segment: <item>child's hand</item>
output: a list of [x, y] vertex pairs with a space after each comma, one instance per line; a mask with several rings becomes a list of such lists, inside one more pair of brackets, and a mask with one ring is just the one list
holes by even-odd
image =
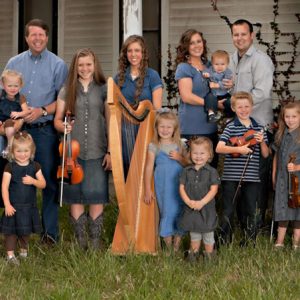
[[72, 122], [66, 124], [65, 122], [63, 123], [65, 127], [65, 123], [66, 125], [66, 134], [68, 134], [72, 131], [74, 123], [74, 120], [70, 121]]
[[210, 82], [210, 84], [209, 82], [210, 88], [215, 89], [220, 88], [219, 84], [215, 82]]
[[264, 141], [264, 137], [262, 132], [256, 132], [254, 135], [254, 137], [259, 144], [263, 142]]
[[202, 76], [205, 78], [210, 78], [210, 76], [209, 72], [202, 72]]
[[9, 203], [6, 207], [5, 205], [5, 215], [8, 216], [12, 216], [14, 215], [16, 211], [14, 207], [10, 204]]
[[293, 163], [288, 163], [287, 168], [289, 173], [290, 172], [294, 172], [298, 171], [297, 165]]
[[203, 201], [199, 200], [201, 201], [193, 201], [195, 202], [194, 209], [195, 210], [196, 210], [200, 211], [203, 207], [204, 206]]
[[179, 161], [181, 161], [182, 157], [182, 155], [177, 151], [173, 150], [169, 152], [169, 157], [174, 160]]
[[33, 185], [35, 180], [34, 178], [28, 175], [24, 176], [22, 179], [22, 183], [28, 185]]
[[14, 119], [15, 119], [19, 118], [20, 112], [12, 111], [10, 115], [11, 118]]
[[251, 144], [249, 143], [246, 144], [237, 148], [239, 148], [239, 153], [243, 155], [245, 155], [249, 154], [253, 152], [251, 149], [252, 148], [247, 147]]
[[151, 190], [147, 192], [146, 190], [145, 193], [144, 202], [148, 205], [150, 205], [152, 201], [153, 199], [154, 201], [154, 195], [153, 195]]

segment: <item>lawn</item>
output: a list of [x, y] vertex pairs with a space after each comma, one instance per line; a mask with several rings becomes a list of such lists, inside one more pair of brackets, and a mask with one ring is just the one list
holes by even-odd
[[236, 240], [230, 247], [221, 247], [215, 260], [208, 262], [200, 261], [195, 264], [189, 264], [183, 258], [183, 252], [179, 255], [168, 255], [164, 252], [160, 252], [156, 256], [146, 255], [130, 255], [122, 257], [112, 255], [109, 248], [112, 239], [117, 212], [117, 206], [114, 200], [105, 210], [105, 219], [103, 237], [103, 248], [100, 252], [81, 251], [74, 242], [71, 228], [68, 222], [68, 213], [66, 205], [60, 211], [61, 240], [54, 248], [49, 248], [39, 243], [39, 238], [33, 236], [30, 246], [30, 255], [26, 261], [22, 261], [19, 267], [6, 264], [4, 247], [2, 241], [0, 248], [2, 255], [0, 259], [0, 299], [300, 299], [300, 253], [292, 251], [287, 240], [287, 247], [279, 251], [274, 250], [267, 235], [259, 236], [257, 247], [240, 248]]

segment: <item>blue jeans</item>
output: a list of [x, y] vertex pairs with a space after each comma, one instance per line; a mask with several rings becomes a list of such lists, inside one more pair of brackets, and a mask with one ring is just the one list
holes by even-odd
[[58, 135], [52, 124], [46, 126], [41, 128], [26, 128], [26, 131], [31, 134], [36, 146], [35, 161], [39, 162], [42, 168], [42, 172], [46, 181], [46, 188], [42, 192], [43, 197], [42, 208], [42, 222], [43, 230], [42, 235], [46, 234], [51, 236], [53, 239], [58, 240], [58, 198], [57, 191], [58, 193], [57, 176], [57, 168], [59, 163], [58, 142]]
[[222, 96], [215, 96], [210, 92], [204, 97], [205, 103], [205, 109], [206, 111], [211, 110], [213, 110], [216, 114], [218, 110], [218, 101], [226, 99], [223, 103], [224, 109], [224, 114], [226, 115], [224, 116], [229, 118], [234, 116], [235, 115], [231, 108], [231, 96], [228, 92], [226, 95]]

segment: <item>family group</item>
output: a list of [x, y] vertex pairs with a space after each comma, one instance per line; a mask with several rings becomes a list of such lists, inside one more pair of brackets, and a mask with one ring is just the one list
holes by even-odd
[[[208, 48], [203, 34], [195, 29], [186, 30], [180, 38], [176, 51], [176, 78], [180, 100], [178, 114], [163, 107], [163, 83], [158, 73], [148, 65], [148, 52], [143, 37], [134, 34], [125, 40], [121, 48], [117, 73], [114, 80], [129, 104], [135, 109], [142, 100], [150, 100], [156, 113], [153, 139], [148, 148], [144, 179], [145, 203], [150, 204], [156, 198], [159, 210], [159, 234], [167, 248], [178, 252], [183, 234], [190, 233], [190, 247], [187, 257], [194, 262], [199, 256], [201, 243], [204, 243], [204, 256], [211, 257], [215, 252], [215, 236], [224, 244], [232, 242], [236, 213], [242, 231], [241, 246], [255, 244], [259, 228], [264, 224], [268, 198], [268, 183], [272, 181], [275, 192], [273, 218], [278, 224], [275, 247], [283, 248], [286, 231], [291, 221], [293, 229], [293, 248], [298, 249], [300, 241], [300, 207], [289, 207], [289, 174], [300, 175], [300, 103], [296, 101], [282, 106], [276, 133], [269, 124], [273, 124], [272, 91], [274, 68], [270, 57], [253, 46], [254, 35], [252, 23], [241, 18], [231, 25], [232, 40], [236, 50], [231, 56], [224, 50], [215, 51], [208, 59]], [[106, 79], [97, 56], [90, 48], [79, 49], [74, 55], [68, 69], [65, 62], [47, 49], [49, 29], [46, 23], [39, 19], [33, 19], [25, 26], [25, 38], [29, 49], [11, 58], [8, 62], [1, 76], [0, 115], [0, 134], [8, 140], [0, 159], [0, 173], [4, 210], [0, 225], [4, 239], [8, 262], [19, 264], [15, 251], [19, 244], [19, 258], [27, 258], [30, 233], [41, 233], [41, 243], [54, 244], [59, 240], [57, 168], [60, 162], [59, 153], [59, 135], [72, 133], [72, 138], [78, 141], [80, 148], [78, 159], [84, 173], [84, 178], [79, 184], [64, 185], [63, 202], [70, 205], [70, 219], [78, 243], [81, 248], [99, 249], [103, 222], [103, 208], [109, 202], [108, 175], [111, 168], [110, 144], [108, 135], [109, 119]], [[131, 154], [127, 149], [127, 126], [122, 127], [124, 174], [129, 170]], [[42, 189], [41, 221], [37, 206], [36, 189]], [[222, 133], [218, 134], [218, 123], [221, 116], [225, 116], [228, 121]], [[218, 174], [218, 154], [225, 154], [224, 164]], [[217, 215], [215, 200], [218, 193], [222, 211]], [[155, 194], [151, 188], [151, 181], [154, 174]], [[66, 112], [74, 117], [66, 122]], [[136, 136], [138, 129], [137, 125], [134, 130]]]

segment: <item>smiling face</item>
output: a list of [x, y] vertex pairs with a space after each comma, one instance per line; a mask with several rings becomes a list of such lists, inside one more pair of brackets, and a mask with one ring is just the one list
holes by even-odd
[[250, 117], [252, 110], [253, 107], [249, 100], [249, 99], [246, 98], [236, 99], [234, 106], [233, 104], [232, 109], [236, 114], [240, 121], [248, 121]]
[[29, 26], [28, 31], [28, 36], [25, 37], [27, 43], [29, 48], [33, 54], [35, 56], [39, 55], [47, 46], [48, 40], [48, 36], [46, 35], [46, 31], [40, 27], [36, 26]]
[[130, 44], [127, 49], [127, 58], [131, 66], [131, 67], [138, 68], [140, 67], [142, 59], [143, 59], [142, 48], [142, 47], [139, 42], [134, 42]]
[[249, 24], [244, 23], [244, 24], [237, 25], [233, 25], [232, 30], [232, 37], [234, 46], [236, 47], [238, 51], [240, 56], [241, 56], [246, 53], [252, 44], [253, 43], [254, 33], [250, 33], [250, 29], [248, 25]]
[[79, 79], [86, 81], [90, 81], [93, 79], [95, 68], [94, 59], [93, 57], [89, 55], [89, 56], [78, 57], [78, 63], [77, 70]]
[[289, 129], [289, 131], [292, 131], [298, 128], [299, 128], [300, 124], [300, 115], [297, 109], [298, 108], [286, 108], [284, 114], [284, 120], [286, 124]]
[[204, 46], [202, 38], [197, 32], [196, 34], [192, 35], [189, 46], [189, 55], [192, 57], [198, 58], [202, 56], [204, 48]]
[[24, 143], [16, 145], [14, 148], [13, 153], [14, 159], [19, 165], [23, 165], [23, 166], [28, 164], [30, 160], [32, 153], [31, 144], [28, 142], [24, 142]]
[[203, 143], [199, 144], [193, 144], [191, 145], [190, 156], [193, 163], [197, 169], [203, 167], [211, 158], [210, 152], [206, 143]]
[[2, 83], [3, 87], [6, 92], [8, 98], [10, 99], [14, 99], [15, 97], [19, 92], [22, 86], [22, 82], [19, 76], [7, 75], [3, 78]]
[[157, 126], [157, 130], [160, 141], [161, 142], [167, 142], [171, 141], [174, 133], [175, 127], [174, 120], [166, 119], [161, 118]]

